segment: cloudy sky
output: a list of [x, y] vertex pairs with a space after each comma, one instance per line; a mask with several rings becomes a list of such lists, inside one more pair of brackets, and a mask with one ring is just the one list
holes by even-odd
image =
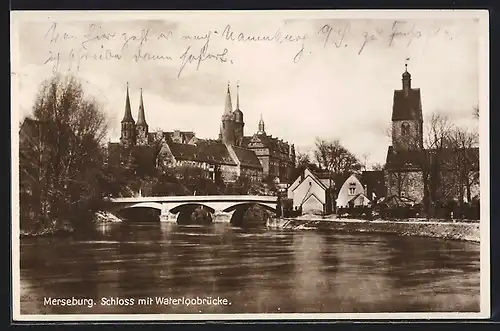
[[391, 120], [393, 90], [401, 88], [401, 77], [406, 62], [412, 77], [412, 86], [421, 89], [424, 117], [436, 111], [446, 114], [461, 125], [474, 125], [471, 109], [479, 104], [479, 53], [480, 27], [477, 20], [462, 18], [437, 18], [416, 19], [402, 15], [380, 20], [372, 15], [368, 19], [341, 17], [302, 17], [298, 15], [189, 15], [163, 16], [157, 13], [153, 15], [105, 16], [81, 12], [75, 16], [54, 14], [15, 20], [12, 65], [13, 79], [18, 88], [19, 119], [29, 115], [40, 84], [55, 73], [71, 73], [80, 78], [87, 93], [98, 101], [110, 116], [110, 140], [117, 140], [120, 135], [120, 123], [124, 111], [126, 84], [129, 83], [133, 115], [137, 119], [140, 89], [142, 87], [147, 121], [151, 130], [193, 130], [201, 139], [218, 135], [227, 86], [230, 81], [234, 104], [236, 100], [236, 83], [240, 83], [240, 109], [244, 112], [245, 134], [250, 135], [257, 131], [257, 123], [262, 113], [268, 133], [295, 144], [300, 152], [313, 146], [315, 138], [338, 139], [357, 156], [369, 155], [368, 163], [383, 162], [389, 142], [386, 132]]

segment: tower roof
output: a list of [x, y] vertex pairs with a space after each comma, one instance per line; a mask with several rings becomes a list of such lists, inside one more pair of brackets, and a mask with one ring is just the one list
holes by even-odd
[[403, 79], [407, 79], [411, 78], [411, 74], [408, 72], [407, 67], [409, 65], [405, 64], [405, 71], [402, 75]]
[[145, 114], [144, 107], [143, 98], [142, 89], [141, 87], [140, 94], [140, 101], [138, 113], [138, 119], [136, 124], [139, 125], [147, 125], [145, 118]]
[[265, 134], [265, 124], [263, 119], [262, 114], [261, 114], [258, 126], [258, 134]]
[[411, 88], [410, 80], [411, 74], [407, 70], [407, 64], [405, 64], [405, 71], [402, 75], [403, 79], [403, 90], [394, 90], [393, 104], [392, 121], [405, 120], [422, 120], [421, 94], [420, 89], [416, 88]]
[[127, 81], [126, 97], [125, 112], [124, 116], [122, 120], [122, 124], [124, 122], [130, 122], [134, 123], [134, 119], [133, 119], [131, 110], [129, 94], [129, 88], [128, 83]]
[[228, 82], [228, 84], [226, 98], [225, 107], [224, 111], [223, 116], [227, 116], [231, 115], [232, 111], [232, 103], [231, 99], [230, 86]]
[[236, 109], [239, 110], [239, 84], [237, 84], [237, 96]]
[[410, 89], [407, 94], [402, 90], [394, 90], [393, 106], [392, 121], [403, 120], [420, 120], [424, 117], [422, 116], [421, 101], [421, 96], [420, 89]]
[[237, 86], [237, 99], [236, 108], [234, 112], [232, 113], [234, 114], [233, 117], [235, 122], [243, 123], [243, 113], [239, 108], [239, 83]]

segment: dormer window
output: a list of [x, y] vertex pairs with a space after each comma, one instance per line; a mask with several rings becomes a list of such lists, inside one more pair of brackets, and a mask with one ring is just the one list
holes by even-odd
[[355, 195], [356, 188], [356, 184], [354, 183], [350, 183], [349, 186], [349, 195]]

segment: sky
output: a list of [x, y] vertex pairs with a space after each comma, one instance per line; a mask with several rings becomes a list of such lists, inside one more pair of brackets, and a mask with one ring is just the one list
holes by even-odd
[[433, 113], [443, 113], [460, 126], [475, 126], [471, 110], [479, 104], [479, 53], [480, 27], [477, 20], [470, 18], [416, 18], [402, 16], [380, 19], [373, 15], [366, 19], [353, 15], [312, 17], [297, 15], [240, 15], [236, 13], [220, 15], [149, 15], [107, 16], [79, 13], [75, 15], [41, 15], [35, 18], [14, 20], [14, 47], [12, 53], [12, 78], [18, 89], [17, 95], [19, 121], [30, 113], [41, 83], [55, 74], [71, 74], [80, 79], [87, 95], [95, 99], [109, 116], [109, 140], [118, 141], [120, 134], [120, 122], [124, 113], [126, 87], [128, 81], [133, 115], [136, 120], [141, 87], [149, 129], [194, 131], [199, 138], [214, 138], [218, 136], [228, 83], [231, 87], [233, 107], [236, 101], [236, 85], [239, 84], [240, 109], [244, 112], [245, 136], [256, 132], [260, 116], [264, 118], [267, 133], [294, 144], [299, 152], [310, 152], [316, 138], [330, 140], [339, 139], [343, 145], [360, 158], [367, 158], [368, 163], [384, 163], [389, 141], [387, 130], [391, 123], [393, 90], [401, 88], [401, 76], [407, 64], [412, 77], [412, 87], [421, 89], [424, 118]]

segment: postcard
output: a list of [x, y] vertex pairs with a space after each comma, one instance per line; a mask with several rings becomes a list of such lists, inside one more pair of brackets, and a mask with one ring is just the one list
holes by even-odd
[[12, 309], [14, 321], [197, 320], [256, 320], [477, 319], [490, 317], [489, 186], [489, 32], [488, 11], [297, 10], [293, 11], [105, 11], [11, 12], [12, 150]]

